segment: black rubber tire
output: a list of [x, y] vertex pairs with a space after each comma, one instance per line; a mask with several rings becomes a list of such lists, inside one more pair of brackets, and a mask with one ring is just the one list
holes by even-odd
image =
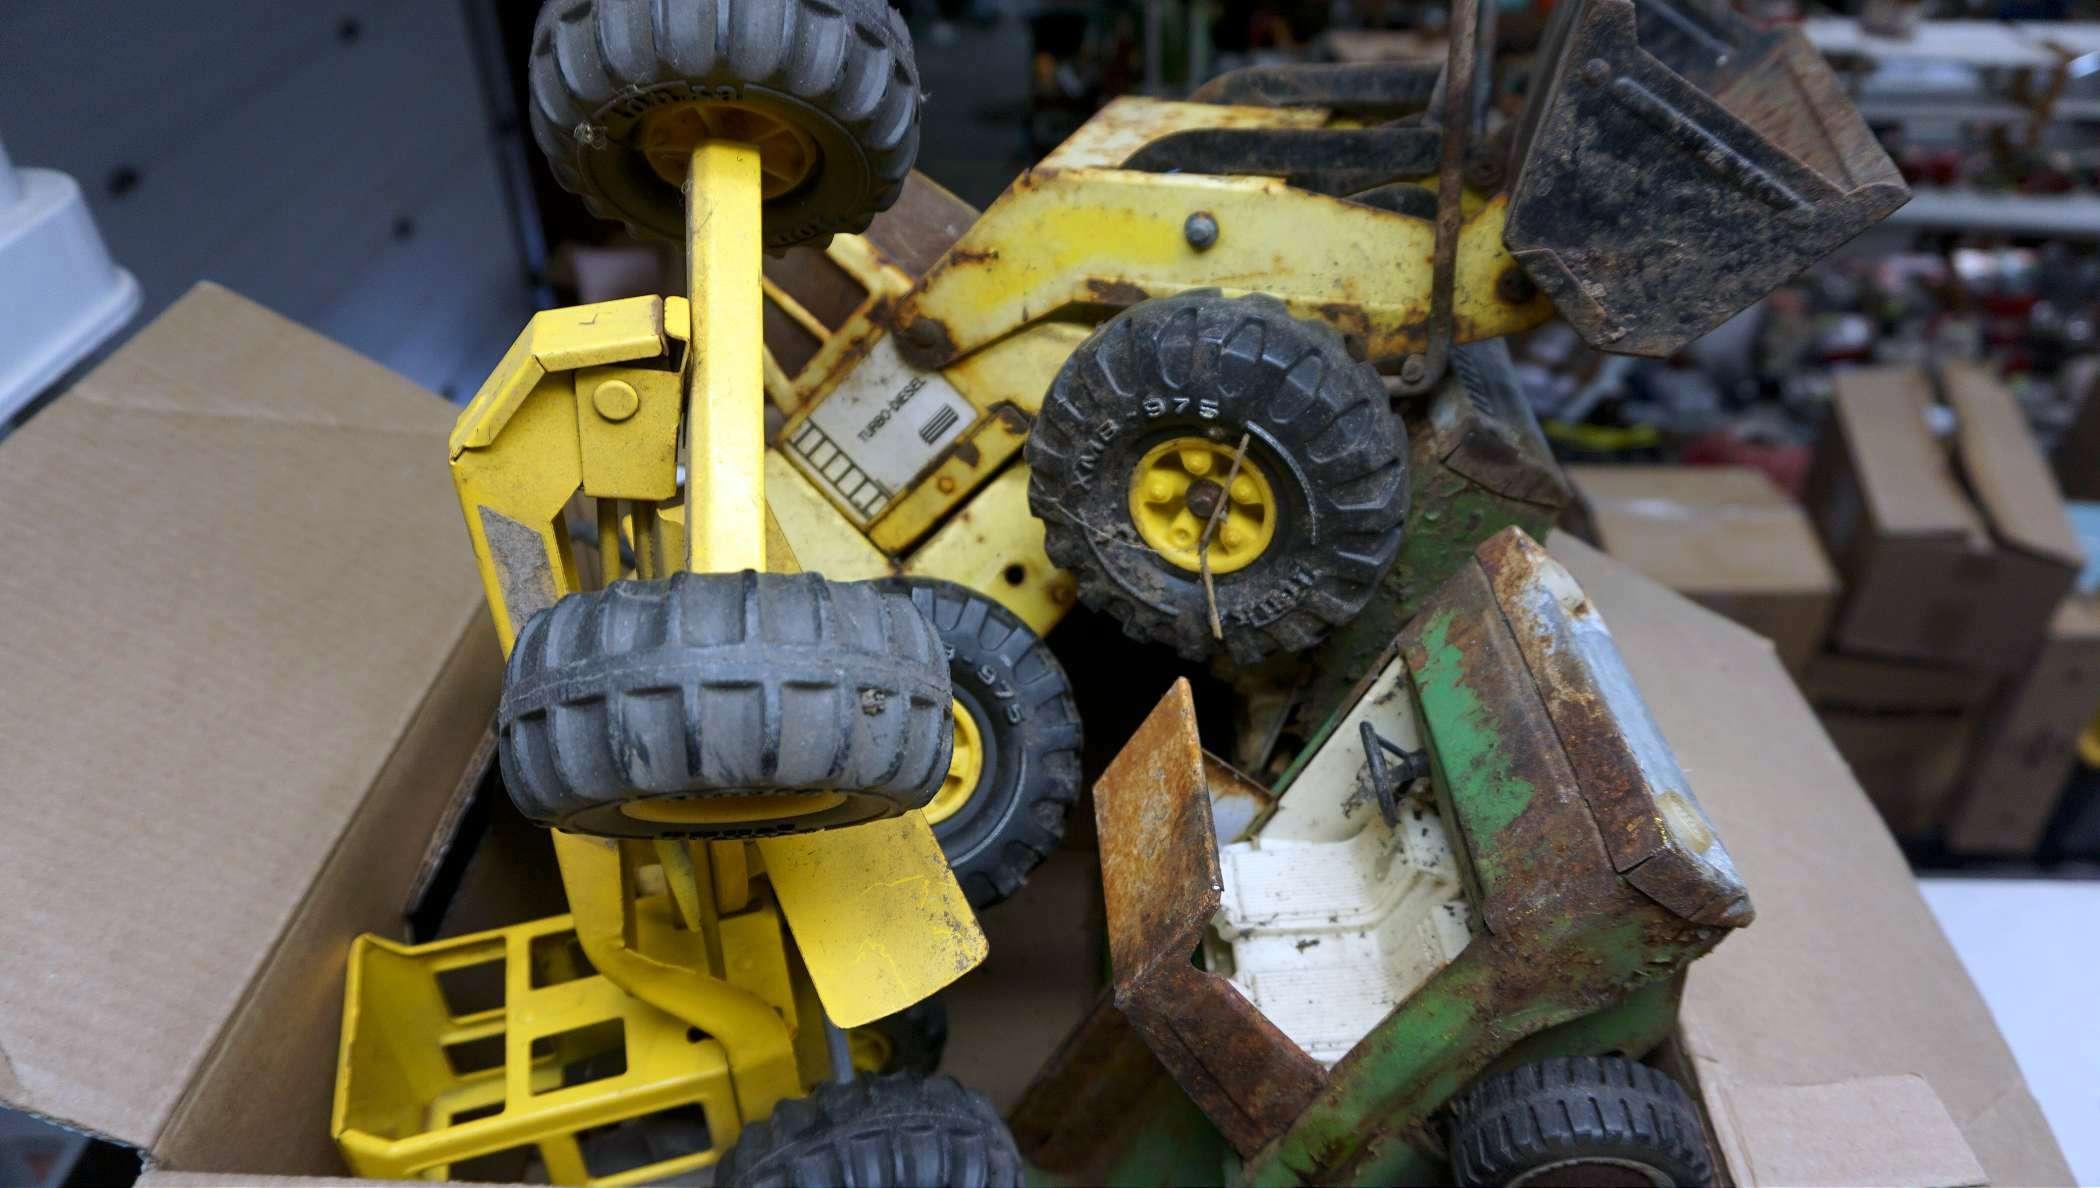
[[[763, 836], [845, 826], [900, 813], [925, 804], [947, 772], [951, 741], [949, 676], [938, 636], [906, 596], [863, 582], [830, 582], [815, 574], [744, 573], [680, 573], [662, 581], [621, 581], [599, 591], [569, 595], [527, 621], [507, 662], [497, 723], [501, 769], [514, 801], [528, 819], [563, 830], [606, 836]], [[821, 812], [699, 828], [637, 819], [624, 806], [652, 798], [767, 794], [785, 792], [838, 792], [845, 801]]]
[[731, 100], [766, 111], [811, 135], [820, 163], [805, 182], [765, 204], [763, 241], [769, 250], [827, 241], [833, 233], [861, 231], [896, 199], [917, 155], [921, 95], [910, 35], [902, 17], [882, 0], [548, 0], [538, 15], [528, 67], [531, 128], [560, 185], [580, 197], [595, 215], [620, 221], [644, 236], [683, 241], [683, 194], [654, 171], [634, 143], [640, 119], [652, 106], [695, 99]]
[[[1303, 652], [1362, 609], [1398, 553], [1409, 495], [1406, 435], [1376, 373], [1350, 356], [1339, 333], [1322, 323], [1297, 319], [1277, 300], [1260, 294], [1227, 299], [1210, 289], [1140, 303], [1106, 321], [1061, 367], [1026, 446], [1031, 509], [1045, 524], [1049, 558], [1075, 575], [1081, 601], [1118, 619], [1133, 638], [1166, 643], [1191, 660], [1224, 651], [1244, 665], [1273, 654]], [[1193, 432], [1230, 445], [1249, 435], [1248, 458], [1268, 476], [1280, 506], [1273, 543], [1249, 566], [1213, 578], [1226, 640], [1213, 639], [1201, 577], [1163, 559], [1144, 544], [1128, 511], [1128, 484], [1146, 449], [1169, 437]]]
[[891, 579], [888, 587], [909, 593], [915, 607], [933, 624], [948, 655], [953, 696], [975, 721], [987, 755], [978, 791], [958, 812], [934, 825], [935, 834], [972, 906], [981, 911], [1012, 896], [1062, 839], [1069, 813], [1081, 792], [1081, 722], [1067, 675], [1043, 639], [996, 600], [957, 584], [933, 579]]
[[904, 1073], [931, 1076], [938, 1070], [949, 1035], [949, 1016], [944, 1004], [938, 998], [928, 998], [904, 1010], [877, 1020], [865, 1026], [881, 1033], [889, 1043], [889, 1058], [879, 1072], [883, 1074]]
[[1454, 1107], [1450, 1147], [1455, 1178], [1461, 1186], [1507, 1185], [1547, 1169], [1590, 1161], [1647, 1175], [1652, 1183], [1684, 1186], [1713, 1184], [1715, 1177], [1699, 1114], [1684, 1089], [1666, 1074], [1618, 1056], [1548, 1059], [1484, 1078]]
[[1023, 1167], [1013, 1139], [989, 1100], [948, 1077], [921, 1078], [907, 1073], [818, 1085], [807, 1098], [782, 1101], [768, 1119], [746, 1127], [719, 1165], [716, 1183], [731, 1188], [1019, 1188]]

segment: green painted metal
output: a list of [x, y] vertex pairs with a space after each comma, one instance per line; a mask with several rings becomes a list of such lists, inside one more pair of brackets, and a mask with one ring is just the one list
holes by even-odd
[[[1297, 711], [1300, 720], [1320, 723], [1274, 786], [1279, 796], [1329, 736], [1355, 698], [1350, 696], [1362, 679], [1379, 671], [1395, 637], [1439, 585], [1469, 559], [1480, 540], [1512, 526], [1542, 540], [1553, 527], [1559, 509], [1501, 497], [1428, 458], [1416, 457], [1412, 471], [1415, 487], [1399, 557], [1381, 582], [1378, 592], [1357, 618], [1337, 629], [1315, 654], [1314, 671]], [[1417, 453], [1427, 452], [1428, 442], [1417, 442]]]
[[1532, 804], [1534, 786], [1516, 773], [1493, 713], [1482, 704], [1466, 678], [1468, 660], [1450, 640], [1453, 612], [1446, 610], [1432, 614], [1421, 632], [1429, 663], [1409, 673], [1433, 761], [1445, 775], [1438, 785], [1451, 793], [1447, 815], [1459, 826], [1483, 888], [1501, 873], [1495, 838]]
[[[1686, 967], [1731, 930], [1687, 919], [1641, 891], [1615, 869], [1571, 760], [1611, 778], [1593, 738], [1562, 738], [1518, 645], [1521, 615], [1502, 606], [1482, 562], [1459, 565], [1397, 643], [1428, 755], [1439, 810], [1453, 839], [1473, 910], [1474, 937], [1463, 952], [1385, 1017], [1329, 1074], [1303, 1112], [1224, 1181], [1258, 1185], [1439, 1182], [1449, 1175], [1444, 1160], [1445, 1107], [1487, 1073], [1553, 1056], [1646, 1055], [1671, 1034]], [[1212, 1170], [1226, 1145], [1178, 1086], [1165, 1081], [1160, 1092], [1179, 1101], [1147, 1101], [1147, 1123], [1115, 1153], [1110, 1183], [1181, 1184], [1204, 1170], [1186, 1161], [1190, 1149]], [[1555, 566], [1535, 545], [1502, 536], [1479, 548], [1501, 566]]]

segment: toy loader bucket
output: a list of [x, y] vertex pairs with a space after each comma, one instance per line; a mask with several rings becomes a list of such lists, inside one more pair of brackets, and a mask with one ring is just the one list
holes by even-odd
[[1562, 0], [1553, 13], [1515, 146], [1516, 173], [1504, 243], [1590, 345], [1615, 353], [1664, 356], [1715, 327], [1909, 200], [1909, 190], [1819, 54], [1794, 29], [1766, 32], [1700, 0]]

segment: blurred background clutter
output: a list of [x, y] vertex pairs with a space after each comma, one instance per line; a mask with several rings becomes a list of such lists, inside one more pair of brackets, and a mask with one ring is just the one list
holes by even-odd
[[[1798, 25], [1833, 66], [1915, 194], [1884, 223], [1669, 360], [1603, 355], [1558, 320], [1511, 342], [1525, 396], [1580, 498], [1566, 528], [1770, 639], [1922, 876], [1972, 970], [2005, 968], [1991, 944], [2014, 944], [1953, 878], [2009, 877], [2099, 888], [2100, 842], [2100, 3], [2092, 0], [1737, 0], [1754, 21]], [[62, 365], [74, 373], [207, 276], [455, 400], [467, 400], [534, 309], [681, 288], [678, 259], [591, 216], [555, 185], [525, 126], [522, 70], [538, 0], [220, 0], [169, 6], [114, 0], [11, 0], [0, 31], [0, 168], [70, 177], [115, 264], [101, 324]], [[1182, 97], [1217, 74], [1251, 64], [1442, 57], [1445, 6], [1401, 0], [903, 0], [928, 95], [918, 168], [980, 210], [1111, 97]], [[1517, 113], [1549, 2], [1495, 3], [1492, 102], [1503, 121]], [[2045, 1101], [2047, 1053], [2022, 1046], [2016, 977], [1981, 977]], [[0, 1181], [64, 1183], [84, 1144], [59, 1141], [19, 1165], [0, 1161]], [[2030, 909], [2090, 915], [2095, 899], [2072, 896]], [[2079, 1167], [2081, 1135], [2059, 1120], [2056, 1130]], [[34, 410], [28, 390], [0, 417]]]

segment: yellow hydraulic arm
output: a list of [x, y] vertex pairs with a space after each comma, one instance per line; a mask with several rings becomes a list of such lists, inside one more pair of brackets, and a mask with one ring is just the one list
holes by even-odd
[[[708, 140], [693, 149], [687, 191], [691, 300], [642, 298], [540, 313], [461, 416], [451, 440], [452, 467], [499, 635], [507, 651], [530, 615], [585, 585], [564, 517], [579, 494], [596, 501], [600, 565], [607, 581], [621, 574], [622, 536], [633, 546], [636, 578], [661, 578], [680, 566], [697, 571], [795, 570], [795, 560], [770, 524], [764, 498], [759, 153], [748, 145]], [[635, 924], [632, 848], [660, 863], [689, 929], [711, 936], [708, 921], [743, 909], [753, 894], [751, 879], [766, 875], [828, 1016], [840, 1027], [857, 1026], [920, 1001], [982, 960], [986, 943], [921, 813], [845, 829], [746, 842], [625, 842], [556, 832], [556, 847], [580, 940], [598, 970], [630, 992], [714, 1035], [744, 1037], [745, 1051], [732, 1051], [743, 1112], [751, 1117], [798, 1090], [789, 1034], [772, 1007], [718, 975], [721, 961], [735, 962], [729, 937], [701, 945], [650, 944]]]

